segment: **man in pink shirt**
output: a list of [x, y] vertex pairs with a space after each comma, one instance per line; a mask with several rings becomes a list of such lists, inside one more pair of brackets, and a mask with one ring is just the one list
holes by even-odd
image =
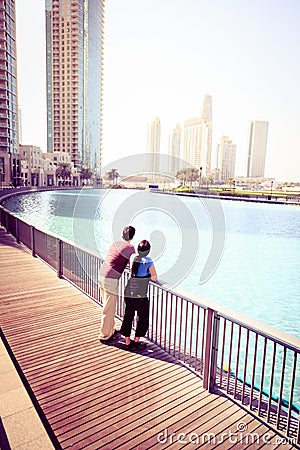
[[127, 226], [123, 229], [122, 240], [116, 242], [111, 245], [105, 260], [101, 266], [100, 271], [100, 278], [99, 280], [101, 297], [103, 305], [101, 328], [100, 329], [100, 342], [107, 343], [116, 339], [115, 320], [114, 320], [118, 295], [118, 290], [119, 280], [130, 259], [131, 255], [135, 253], [134, 246], [130, 243], [135, 234], [135, 228], [131, 226]]

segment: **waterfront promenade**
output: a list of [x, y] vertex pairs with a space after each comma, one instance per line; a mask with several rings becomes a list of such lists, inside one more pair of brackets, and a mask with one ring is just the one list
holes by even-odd
[[[281, 436], [219, 392], [212, 394], [202, 388], [202, 380], [151, 342], [144, 353], [138, 354], [124, 351], [122, 339], [116, 345], [101, 345], [98, 340], [98, 335], [101, 307], [65, 280], [57, 278], [56, 272], [37, 258], [33, 258], [29, 251], [2, 228], [0, 228], [0, 318], [2, 339], [14, 366], [9, 362], [1, 368], [0, 412], [1, 416], [1, 448], [40, 450], [51, 448], [94, 449], [143, 449], [216, 448], [220, 449], [271, 448], [291, 449], [293, 445], [282, 443]], [[27, 398], [22, 406], [20, 399], [28, 395], [20, 392], [16, 370], [33, 403]], [[2, 346], [1, 361], [7, 360], [7, 354]], [[38, 423], [34, 407], [40, 419]]]

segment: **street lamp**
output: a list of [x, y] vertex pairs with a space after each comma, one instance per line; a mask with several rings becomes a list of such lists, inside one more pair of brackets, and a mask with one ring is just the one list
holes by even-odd
[[202, 165], [199, 169], [199, 190], [200, 190], [202, 182]]
[[271, 184], [271, 194], [270, 192], [271, 196], [270, 194], [270, 199], [272, 199], [272, 196], [273, 184], [274, 183], [272, 179]]

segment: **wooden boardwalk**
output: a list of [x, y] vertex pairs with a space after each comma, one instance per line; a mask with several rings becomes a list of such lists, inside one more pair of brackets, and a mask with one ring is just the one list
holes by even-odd
[[[1, 333], [25, 385], [56, 448], [89, 449], [147, 449], [216, 448], [220, 449], [271, 448], [290, 449], [294, 446], [280, 443], [281, 437], [265, 425], [220, 393], [210, 394], [204, 390], [200, 379], [152, 343], [148, 345], [147, 350], [139, 354], [124, 350], [122, 339], [115, 345], [104, 345], [99, 342], [98, 337], [101, 308], [67, 281], [59, 279], [54, 271], [37, 258], [33, 258], [28, 250], [17, 242], [0, 227], [0, 313]], [[273, 444], [266, 443], [269, 439]]]

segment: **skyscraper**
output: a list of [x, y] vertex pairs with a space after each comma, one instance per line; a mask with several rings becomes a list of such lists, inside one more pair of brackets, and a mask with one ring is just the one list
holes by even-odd
[[222, 136], [220, 144], [218, 150], [218, 168], [221, 174], [221, 181], [225, 182], [229, 178], [233, 178], [235, 175], [236, 153], [236, 145], [230, 140], [228, 136]]
[[201, 127], [201, 153], [206, 156], [205, 166], [206, 168], [206, 172], [208, 175], [211, 171], [212, 144], [212, 95], [206, 95], [204, 99], [203, 106], [202, 120]]
[[201, 166], [205, 166], [204, 161], [205, 163], [207, 158], [203, 159], [201, 153], [201, 117], [198, 117], [190, 119], [184, 121], [184, 135], [183, 156], [183, 160], [197, 168]]
[[154, 117], [148, 125], [147, 130], [147, 171], [153, 174], [153, 179], [155, 179], [155, 176], [159, 173], [160, 167], [159, 161], [160, 157], [160, 150], [161, 128], [160, 120], [158, 117]]
[[208, 175], [211, 170], [212, 140], [212, 98], [210, 95], [206, 95], [204, 99], [202, 116], [190, 119], [184, 122], [184, 136], [183, 155], [183, 159], [198, 169], [202, 166], [202, 175]]
[[247, 164], [247, 177], [264, 177], [267, 141], [268, 129], [268, 122], [264, 121], [252, 121], [250, 127], [249, 144]]
[[104, 0], [46, 0], [46, 41], [47, 99], [47, 151], [51, 153], [55, 151], [63, 151], [69, 153], [72, 161], [76, 167], [89, 167], [95, 175], [99, 175], [101, 170], [102, 142], [102, 77]]
[[169, 141], [168, 158], [169, 156], [168, 167], [168, 172], [172, 174], [172, 175], [176, 175], [176, 174], [180, 168], [180, 159], [181, 141], [181, 137], [182, 131], [179, 122], [175, 127], [172, 134], [170, 136]]
[[18, 121], [17, 75], [16, 44], [15, 0], [0, 0], [0, 187], [11, 183], [15, 186], [20, 185], [21, 175], [21, 166], [19, 152]]

